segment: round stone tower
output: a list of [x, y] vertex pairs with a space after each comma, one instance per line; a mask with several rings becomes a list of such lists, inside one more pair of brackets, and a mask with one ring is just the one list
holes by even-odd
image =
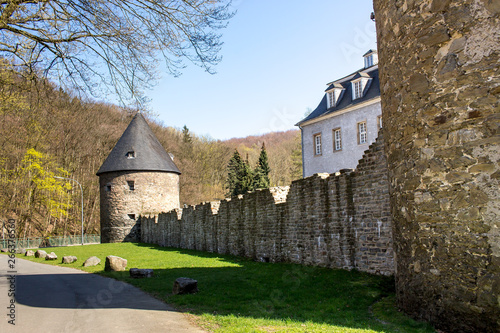
[[180, 171], [158, 140], [152, 131], [141, 113], [137, 113], [134, 117], [97, 173], [100, 184], [100, 206], [101, 242], [105, 243], [126, 241], [137, 242], [141, 239], [140, 223], [139, 216], [146, 214], [153, 214], [170, 210], [179, 207], [179, 179]]
[[436, 327], [448, 332], [500, 332], [500, 50], [500, 2], [493, 0], [374, 0], [377, 33], [384, 133], [390, 181], [394, 247], [397, 265], [396, 274], [396, 293], [399, 307], [412, 316], [431, 321]]

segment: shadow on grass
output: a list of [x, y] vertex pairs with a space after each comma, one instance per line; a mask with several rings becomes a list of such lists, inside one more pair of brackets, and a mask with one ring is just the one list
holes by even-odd
[[[190, 250], [168, 248], [147, 244], [135, 244], [138, 248], [171, 253], [177, 253], [193, 257], [193, 267], [162, 269], [154, 269], [155, 277], [147, 279], [131, 279], [127, 272], [115, 273], [113, 277], [128, 282], [169, 303], [175, 305], [177, 309], [198, 315], [233, 316], [263, 319], [288, 320], [340, 326], [359, 329], [370, 329], [390, 331], [387, 326], [373, 317], [370, 308], [373, 304], [385, 297], [394, 295], [394, 281], [392, 277], [377, 276], [361, 272], [332, 269], [284, 263], [261, 263], [244, 258]], [[192, 295], [172, 295], [171, 291], [174, 282], [177, 277], [188, 277], [198, 280], [199, 293]], [[233, 267], [196, 267], [197, 259], [216, 258], [220, 262], [224, 262]], [[103, 271], [101, 274], [112, 276]]]
[[[129, 260], [128, 268], [154, 268], [154, 277], [145, 279], [131, 279], [128, 271], [116, 272], [92, 271], [103, 276], [127, 282], [170, 304], [183, 311], [221, 322], [238, 318], [254, 319], [260, 323], [270, 319], [282, 322], [293, 322], [298, 325], [305, 324], [309, 328], [309, 324], [340, 326], [355, 329], [368, 329], [387, 332], [433, 332], [429, 325], [415, 322], [411, 324], [400, 322], [383, 323], [375, 318], [371, 309], [374, 304], [388, 296], [394, 297], [394, 282], [392, 278], [358, 272], [299, 265], [286, 263], [262, 263], [239, 257], [198, 251], [168, 248], [149, 244], [102, 244], [97, 247], [65, 249], [67, 255], [72, 254], [80, 257], [94, 255], [104, 258], [110, 254], [122, 256]], [[198, 280], [199, 293], [192, 295], [172, 295], [172, 286], [177, 277], [188, 277]], [[398, 312], [386, 304], [376, 312], [384, 311], [387, 319]], [[135, 305], [122, 305], [127, 308]], [[256, 325], [252, 322], [247, 325]]]

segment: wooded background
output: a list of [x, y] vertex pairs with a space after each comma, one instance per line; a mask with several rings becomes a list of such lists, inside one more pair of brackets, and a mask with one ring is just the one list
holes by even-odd
[[[136, 111], [101, 102], [83, 100], [47, 81], [34, 76], [27, 77], [11, 70], [0, 70], [0, 146], [3, 153], [0, 159], [0, 219], [16, 218], [17, 224], [16, 234], [19, 238], [41, 236], [78, 234], [81, 228], [80, 211], [80, 190], [76, 184], [54, 177], [66, 177], [75, 179], [82, 184], [84, 195], [84, 224], [86, 233], [99, 233], [99, 197], [98, 178], [95, 174], [127, 126]], [[255, 168], [263, 142], [269, 157], [271, 186], [286, 185], [302, 176], [300, 132], [295, 130], [221, 141], [191, 133], [188, 128], [178, 129], [156, 121], [151, 116], [145, 115], [152, 129], [166, 150], [174, 155], [176, 164], [182, 172], [180, 180], [180, 200], [182, 205], [224, 198], [226, 193], [227, 164], [235, 149]], [[232, 126], [244, 126], [244, 124], [232, 124]]]

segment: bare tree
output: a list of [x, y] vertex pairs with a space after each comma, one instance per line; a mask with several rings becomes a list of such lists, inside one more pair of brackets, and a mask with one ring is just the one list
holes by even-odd
[[0, 2], [0, 55], [10, 60], [14, 65], [27, 69], [29, 73], [42, 73], [48, 78], [57, 79], [61, 86], [76, 88], [99, 97], [103, 83], [121, 98], [122, 102], [132, 99], [139, 100], [143, 90], [151, 87], [158, 79], [158, 69], [161, 65], [158, 59], [164, 58], [167, 74], [179, 75], [186, 59], [202, 67], [209, 72], [213, 72], [212, 66], [220, 61], [219, 53], [222, 43], [218, 31], [225, 26], [234, 13], [230, 9], [230, 0], [8, 0]]

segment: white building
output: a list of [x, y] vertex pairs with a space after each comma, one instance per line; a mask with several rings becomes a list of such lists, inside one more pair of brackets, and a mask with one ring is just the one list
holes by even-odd
[[302, 140], [303, 175], [307, 177], [317, 173], [333, 173], [343, 169], [354, 169], [370, 144], [374, 142], [382, 125], [380, 89], [378, 71], [378, 64], [377, 51], [369, 50], [364, 56], [364, 68], [338, 80], [328, 83], [323, 97], [317, 108], [304, 119], [296, 124], [301, 130]]

